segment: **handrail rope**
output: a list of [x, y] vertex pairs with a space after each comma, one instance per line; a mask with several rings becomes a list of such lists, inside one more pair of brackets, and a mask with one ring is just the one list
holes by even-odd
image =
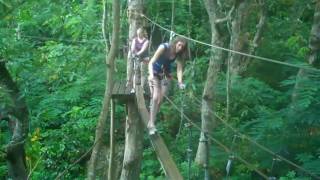
[[21, 37], [32, 38], [32, 39], [47, 40], [54, 40], [62, 42], [78, 43], [92, 43], [101, 42], [105, 41], [103, 39], [99, 39], [85, 40], [80, 41], [76, 40], [65, 39], [59, 38], [54, 38], [42, 36], [33, 36], [25, 35], [21, 35]]
[[[238, 134], [242, 137], [246, 139], [250, 142], [254, 144], [258, 147], [266, 152], [267, 152], [275, 157], [276, 157], [291, 165], [300, 170], [306, 173], [312, 177], [318, 179], [320, 179], [320, 177], [312, 173], [300, 166], [293, 162], [278, 154], [274, 152], [268, 148], [260, 144], [254, 140], [252, 139], [248, 136], [242, 133], [237, 129], [224, 120], [218, 115], [210, 109], [209, 110], [210, 112], [219, 119], [222, 123], [233, 131]], [[192, 95], [197, 102], [200, 103], [197, 105], [201, 105], [201, 101], [196, 97], [192, 94]]]
[[[230, 52], [236, 54], [249, 57], [254, 59], [258, 59], [260, 60], [274, 63], [288, 66], [292, 67], [299, 68], [307, 70], [315, 71], [316, 72], [320, 72], [320, 69], [316, 69], [311, 67], [307, 67], [294, 64], [288, 63], [273, 59], [254, 55], [245, 53], [238, 51], [226, 48], [211, 44], [207, 43], [191, 38], [188, 37], [184, 35], [183, 35], [176, 32], [173, 33], [184, 38], [191, 41], [214, 48]], [[131, 13], [139, 15], [143, 17], [153, 24], [157, 25], [157, 26], [166, 31], [171, 32], [169, 29], [162, 26], [156, 22], [152, 20], [145, 15], [144, 14], [131, 12]]]
[[[255, 166], [249, 163], [249, 162], [242, 158], [238, 155], [235, 157], [238, 159], [248, 167], [254, 171], [256, 172], [263, 177], [263, 178], [268, 179], [268, 176], [266, 175], [255, 167]], [[220, 146], [225, 152], [230, 153], [231, 151], [230, 149], [218, 140], [215, 138], [209, 133], [207, 133], [209, 138], [214, 142]], [[184, 114], [186, 113], [182, 113], [185, 119], [189, 121], [196, 129], [203, 133], [204, 133], [201, 127], [200, 127], [192, 121], [189, 117]], [[168, 101], [177, 111], [181, 113], [178, 107], [170, 98], [165, 95], [164, 96]]]

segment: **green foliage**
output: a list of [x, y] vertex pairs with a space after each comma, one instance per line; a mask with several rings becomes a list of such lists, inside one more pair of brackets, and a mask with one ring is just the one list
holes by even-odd
[[[66, 168], [70, 168], [64, 179], [85, 179], [86, 159], [71, 167], [69, 166], [88, 150], [93, 145], [96, 122], [100, 112], [105, 86], [105, 49], [101, 33], [101, 26], [102, 3], [93, 1], [38, 1], [30, 0], [20, 6], [18, 1], [0, 1], [0, 15], [7, 17], [0, 20], [0, 60], [4, 59], [13, 79], [17, 81], [22, 96], [26, 98], [30, 114], [30, 131], [26, 145], [27, 163], [29, 170], [34, 169], [31, 179], [53, 179]], [[319, 74], [306, 72], [297, 77], [298, 69], [251, 59], [252, 65], [243, 77], [231, 77], [230, 116], [228, 123], [243, 133], [277, 153], [297, 163], [309, 171], [319, 175], [319, 115]], [[285, 0], [267, 0], [268, 16], [268, 26], [265, 32], [257, 55], [300, 65], [307, 66], [306, 57], [309, 53], [308, 42], [313, 15], [313, 5], [311, 1]], [[210, 48], [190, 42], [192, 59], [186, 62], [184, 77], [187, 88], [184, 92], [178, 92], [174, 82], [170, 98], [183, 109], [187, 116], [199, 126], [201, 120], [200, 103], [193, 97], [201, 98], [210, 57]], [[183, 176], [187, 178], [188, 170], [187, 148], [190, 140], [192, 145], [192, 161], [195, 156], [200, 133], [193, 127], [191, 141], [188, 137], [189, 130], [183, 126], [187, 119], [183, 119], [180, 135], [176, 137], [180, 127], [180, 113], [165, 101], [158, 116], [157, 126]], [[281, 162], [271, 171], [272, 157], [243, 138], [238, 138], [236, 142], [232, 143], [234, 133], [217, 119], [217, 125], [212, 135], [229, 147], [233, 146], [234, 153], [242, 157], [264, 172], [275, 175], [281, 179], [310, 179], [307, 175]], [[189, 1], [175, 1], [176, 8], [174, 29], [179, 33], [187, 35], [210, 44], [211, 36], [204, 2], [192, 0], [191, 14], [189, 14]], [[164, 179], [165, 175], [146, 136], [140, 179]], [[146, 15], [171, 30], [171, 0], [162, 1], [146, 1]], [[225, 178], [225, 166], [229, 155], [216, 145], [212, 143], [210, 154], [210, 175], [219, 179]], [[226, 118], [226, 79], [224, 69], [218, 77], [219, 82], [215, 87], [215, 112], [223, 118]], [[258, 175], [241, 162], [234, 159], [230, 179], [257, 179]], [[126, 1], [122, 1], [120, 49], [126, 51], [128, 27], [126, 13]], [[5, 86], [0, 84], [0, 107], [1, 113], [14, 105]], [[119, 53], [119, 57], [116, 61], [117, 72], [115, 79], [124, 79], [126, 70], [125, 54]], [[169, 40], [169, 33], [156, 28], [153, 34], [153, 50], [160, 42]], [[0, 121], [0, 144], [7, 144], [11, 136], [6, 121]], [[191, 169], [191, 179], [204, 179], [203, 169], [192, 162]], [[255, 10], [247, 27], [250, 37], [255, 33], [258, 11]], [[107, 37], [110, 43], [112, 19], [110, 19], [111, 1], [107, 1]], [[7, 177], [5, 157], [0, 155], [0, 177]], [[124, 119], [124, 107], [117, 106], [116, 121]], [[222, 5], [223, 12], [230, 8], [232, 1], [224, 1]], [[124, 143], [123, 135], [117, 135], [118, 143]], [[124, 126], [119, 122], [118, 132], [123, 132]], [[152, 24], [146, 24], [149, 34], [152, 28]], [[19, 8], [6, 15], [15, 5]]]
[[148, 147], [150, 148], [145, 149], [143, 153], [143, 160], [141, 170], [140, 179], [151, 179], [155, 180], [160, 178], [160, 179], [164, 178], [164, 173], [158, 161], [157, 160], [152, 148]]
[[6, 87], [5, 86], [1, 86], [1, 83], [0, 85], [0, 100], [1, 98], [0, 107], [1, 111], [5, 110], [3, 109], [8, 109], [12, 107], [14, 104], [12, 103], [14, 103], [10, 97], [10, 95]]

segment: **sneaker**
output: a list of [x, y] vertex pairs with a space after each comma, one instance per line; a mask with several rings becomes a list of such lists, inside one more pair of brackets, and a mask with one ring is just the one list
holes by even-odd
[[136, 93], [135, 92], [135, 89], [132, 88], [130, 92], [132, 94]]

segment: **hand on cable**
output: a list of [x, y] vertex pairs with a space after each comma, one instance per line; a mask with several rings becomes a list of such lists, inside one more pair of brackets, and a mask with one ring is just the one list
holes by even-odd
[[186, 87], [187, 86], [183, 83], [178, 83], [178, 87], [180, 90], [184, 90]]

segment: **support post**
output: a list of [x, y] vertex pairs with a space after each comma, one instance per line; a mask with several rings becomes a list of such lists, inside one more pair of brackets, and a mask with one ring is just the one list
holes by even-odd
[[210, 180], [209, 173], [209, 149], [208, 136], [208, 132], [205, 132], [204, 135], [204, 141], [206, 149], [206, 155], [204, 167], [205, 171], [205, 180]]
[[192, 129], [191, 129], [192, 127], [190, 123], [186, 123], [185, 125], [188, 129], [188, 136], [189, 140], [187, 152], [188, 162], [188, 180], [192, 179], [191, 178], [191, 166], [192, 162], [191, 160], [192, 156], [191, 158], [192, 154]]
[[110, 118], [110, 153], [109, 162], [108, 175], [108, 179], [115, 179], [114, 176], [114, 148], [115, 150], [114, 143], [114, 123], [115, 107], [114, 99], [111, 99], [110, 104], [111, 109]]

